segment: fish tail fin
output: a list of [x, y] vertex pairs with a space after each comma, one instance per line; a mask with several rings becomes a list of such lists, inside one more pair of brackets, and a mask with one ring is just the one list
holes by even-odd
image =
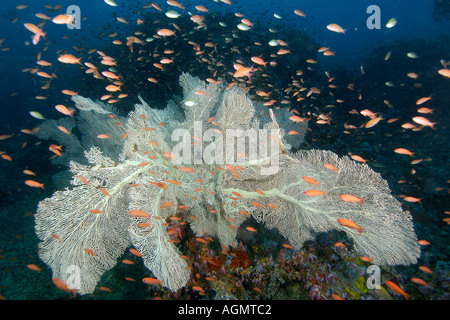
[[357, 230], [360, 235], [361, 235], [364, 230], [365, 232], [365, 229], [361, 227], [358, 227]]
[[346, 35], [346, 34], [348, 30], [349, 29], [343, 29], [343, 34]]
[[357, 202], [362, 206], [363, 205], [366, 198], [362, 198]]

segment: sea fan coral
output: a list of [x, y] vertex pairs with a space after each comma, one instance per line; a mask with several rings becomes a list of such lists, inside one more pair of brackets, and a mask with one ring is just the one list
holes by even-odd
[[[39, 255], [52, 269], [54, 277], [66, 282], [71, 275], [66, 270], [73, 265], [80, 269], [79, 294], [92, 293], [103, 272], [114, 267], [117, 258], [132, 244], [143, 256], [144, 263], [167, 288], [174, 291], [184, 286], [191, 276], [187, 264], [167, 232], [167, 219], [180, 215], [198, 237], [206, 235], [217, 237], [223, 246], [230, 246], [235, 240], [237, 229], [250, 215], [270, 228], [277, 228], [295, 248], [300, 248], [305, 240], [314, 238], [318, 233], [335, 229], [344, 231], [354, 239], [356, 249], [378, 264], [414, 264], [420, 253], [410, 214], [402, 210], [400, 204], [391, 194], [386, 181], [364, 164], [356, 163], [347, 157], [339, 158], [334, 152], [317, 150], [290, 152], [290, 148], [299, 148], [308, 124], [294, 124], [299, 134], [295, 139], [284, 134], [293, 127], [287, 111], [279, 110], [277, 114], [261, 105], [254, 104], [242, 90], [235, 87], [229, 90], [215, 84], [206, 84], [199, 79], [184, 73], [179, 77], [185, 99], [179, 105], [172, 101], [162, 110], [150, 107], [142, 100], [126, 118], [114, 116], [103, 105], [78, 96], [72, 97], [79, 112], [76, 120], [83, 129], [83, 139], [78, 144], [91, 151], [85, 152], [88, 165], [70, 161], [73, 187], [60, 191], [39, 203], [36, 218], [36, 232], [40, 240]], [[348, 194], [365, 200], [356, 202], [343, 201], [338, 196]], [[340, 224], [337, 219], [346, 219], [361, 227], [364, 231]], [[98, 134], [106, 134], [110, 139], [97, 139]], [[312, 196], [309, 190], [318, 190], [320, 195]]]

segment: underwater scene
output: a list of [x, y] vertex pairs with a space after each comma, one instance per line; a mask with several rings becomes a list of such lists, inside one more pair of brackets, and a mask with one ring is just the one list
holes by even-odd
[[[350, 300], [448, 300], [450, 296], [450, 196], [449, 134], [450, 112], [450, 1], [442, 0], [413, 1], [185, 0], [6, 1], [0, 3], [0, 300]], [[178, 314], [195, 312], [187, 307]]]

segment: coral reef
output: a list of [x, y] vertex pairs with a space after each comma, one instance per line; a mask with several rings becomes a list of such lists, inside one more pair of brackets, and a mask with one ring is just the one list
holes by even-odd
[[[114, 114], [102, 105], [78, 96], [73, 98], [79, 113], [77, 119], [83, 137], [79, 143], [85, 150], [86, 164], [70, 161], [73, 187], [55, 193], [39, 203], [36, 215], [36, 232], [40, 240], [39, 256], [53, 270], [53, 277], [66, 282], [70, 280], [69, 267], [78, 266], [80, 273], [79, 294], [92, 293], [103, 273], [116, 265], [117, 260], [130, 245], [134, 246], [141, 255], [145, 265], [163, 286], [175, 292], [191, 280], [191, 269], [176, 244], [181, 239], [183, 227], [173, 221], [188, 223], [198, 242], [208, 242], [205, 237], [216, 238], [224, 250], [231, 250], [235, 259], [228, 260], [205, 249], [203, 262], [209, 270], [219, 272], [225, 262], [232, 268], [249, 268], [252, 264], [251, 254], [236, 244], [236, 233], [242, 223], [250, 216], [270, 229], [277, 229], [289, 242], [291, 247], [300, 249], [307, 240], [312, 240], [320, 233], [335, 230], [343, 231], [353, 239], [356, 250], [381, 265], [411, 264], [416, 262], [420, 252], [410, 215], [391, 194], [387, 182], [365, 164], [356, 163], [347, 157], [339, 158], [334, 152], [317, 150], [289, 152], [299, 146], [308, 126], [290, 121], [288, 111], [265, 109], [262, 105], [254, 104], [239, 87], [225, 89], [225, 85], [209, 84], [184, 73], [179, 77], [184, 96], [180, 106], [171, 100], [164, 110], [151, 108], [142, 100], [126, 118]], [[320, 284], [337, 278], [325, 265], [320, 279], [306, 289], [312, 299], [329, 295]], [[300, 265], [305, 260], [314, 261], [314, 253], [305, 257], [299, 253], [291, 260]], [[284, 134], [293, 125], [299, 133], [295, 140]], [[268, 268], [272, 258], [258, 262], [254, 268]], [[285, 272], [276, 275], [282, 279], [296, 276]], [[252, 280], [257, 288], [271, 285]], [[204, 294], [195, 284], [192, 288], [197, 294]]]

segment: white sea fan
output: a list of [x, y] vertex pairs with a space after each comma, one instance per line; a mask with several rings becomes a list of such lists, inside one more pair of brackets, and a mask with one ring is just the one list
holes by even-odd
[[[36, 215], [36, 232], [40, 240], [39, 253], [41, 259], [51, 267], [54, 277], [69, 281], [67, 270], [72, 264], [81, 269], [80, 294], [92, 293], [103, 272], [114, 267], [117, 258], [132, 244], [141, 254], [145, 265], [170, 290], [175, 291], [185, 286], [190, 277], [190, 273], [178, 247], [170, 240], [166, 223], [173, 215], [181, 216], [198, 238], [207, 235], [217, 237], [222, 245], [229, 246], [234, 243], [238, 227], [251, 215], [269, 228], [277, 228], [295, 248], [300, 249], [305, 240], [313, 239], [318, 233], [335, 229], [345, 231], [354, 241], [356, 250], [373, 259], [374, 263], [391, 265], [416, 263], [420, 253], [410, 214], [402, 210], [400, 204], [391, 194], [387, 182], [365, 164], [359, 164], [346, 157], [340, 158], [331, 151], [311, 150], [290, 154], [290, 144], [297, 149], [300, 143], [285, 133], [297, 128], [299, 141], [303, 141], [307, 124], [302, 124], [303, 129], [291, 125], [288, 111], [261, 110], [261, 106], [253, 104], [246, 94], [237, 88], [229, 90], [214, 84], [208, 84], [184, 73], [179, 77], [185, 98], [178, 107], [172, 100], [166, 110], [151, 108], [142, 100], [126, 118], [113, 115], [101, 105], [80, 97], [73, 98], [80, 113], [76, 119], [83, 131], [83, 141], [65, 140], [72, 148], [89, 147], [84, 163], [70, 162], [73, 188], [55, 192], [53, 196], [40, 202]], [[227, 160], [226, 151], [218, 149], [229, 135], [237, 134], [245, 151], [257, 146], [263, 152], [253, 159], [250, 153], [244, 152], [238, 157], [239, 163]], [[349, 219], [365, 230], [361, 233], [354, 229], [340, 224], [337, 219]], [[339, 196], [345, 193], [364, 199], [364, 203], [342, 201]], [[112, 137], [100, 143], [95, 138], [100, 131]], [[325, 191], [324, 195], [314, 197], [306, 194], [308, 190]], [[203, 132], [213, 132], [215, 139], [204, 140]], [[182, 141], [173, 139], [173, 132], [181, 133]], [[258, 143], [249, 138], [254, 132], [258, 133]], [[185, 163], [177, 163], [177, 158], [191, 161], [189, 165]], [[236, 152], [238, 148], [233, 145], [227, 152]], [[305, 181], [307, 177], [313, 179], [317, 184]], [[111, 121], [119, 121], [120, 125], [111, 125]], [[325, 164], [334, 166], [337, 170], [331, 170]]]

